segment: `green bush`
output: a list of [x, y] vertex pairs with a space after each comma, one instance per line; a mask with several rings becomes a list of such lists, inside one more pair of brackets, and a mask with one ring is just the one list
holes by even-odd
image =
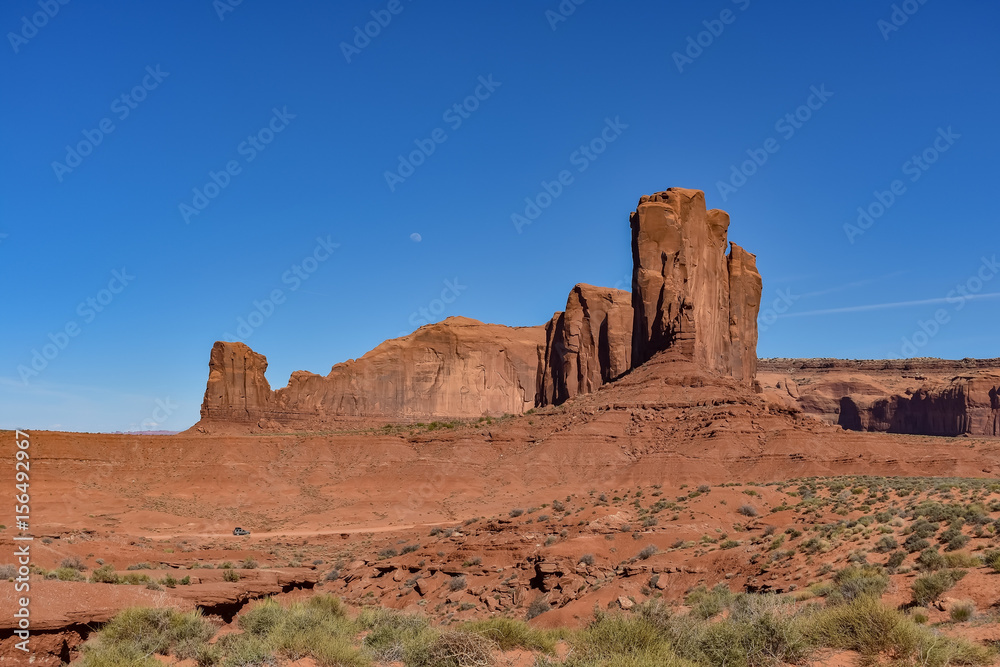
[[834, 578], [835, 588], [828, 597], [828, 601], [834, 604], [852, 601], [863, 596], [878, 598], [885, 592], [889, 584], [889, 578], [880, 567], [871, 565], [850, 566], [837, 572]]
[[701, 619], [711, 618], [719, 614], [731, 604], [735, 597], [726, 583], [719, 583], [710, 590], [703, 584], [690, 591], [685, 599], [685, 603], [690, 606], [692, 615]]
[[497, 643], [501, 650], [508, 651], [516, 648], [553, 654], [555, 650], [556, 640], [551, 634], [532, 628], [522, 621], [499, 617], [476, 621], [465, 624], [462, 629], [484, 636]]
[[200, 650], [216, 632], [216, 627], [204, 619], [199, 612], [178, 612], [172, 609], [133, 608], [122, 611], [103, 628], [94, 641], [89, 641], [84, 649], [84, 666], [89, 667], [103, 667], [107, 665], [154, 665], [161, 664], [149, 657], [153, 654], [171, 654], [181, 659], [197, 657]]
[[918, 605], [925, 606], [935, 601], [946, 591], [953, 587], [966, 574], [966, 570], [939, 570], [939, 571], [919, 577], [914, 582], [911, 587], [913, 595], [913, 601]]

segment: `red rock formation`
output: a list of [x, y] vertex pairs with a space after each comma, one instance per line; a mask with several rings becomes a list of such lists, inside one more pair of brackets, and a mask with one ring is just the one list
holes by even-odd
[[210, 372], [201, 412], [202, 420], [255, 424], [271, 410], [272, 392], [265, 375], [267, 359], [240, 342], [220, 342], [215, 343], [211, 352], [209, 364]]
[[955, 361], [935, 359], [881, 360], [859, 361], [828, 359], [763, 360], [759, 375], [765, 394], [823, 420], [850, 430], [878, 431], [922, 435], [954, 436], [959, 435], [1000, 436], [1000, 359], [981, 360], [967, 359]]
[[327, 376], [301, 371], [293, 373], [287, 386], [272, 392], [264, 375], [267, 359], [241, 343], [216, 342], [210, 361], [210, 377], [202, 409], [202, 427], [209, 423], [251, 424], [265, 430], [280, 430], [283, 426], [316, 427], [347, 417], [383, 419], [466, 418], [488, 415], [520, 414], [534, 406], [539, 350], [544, 344], [544, 327], [510, 327], [482, 323], [468, 318], [454, 317], [422, 327], [412, 334], [384, 342], [360, 358], [335, 365]]
[[756, 321], [761, 292], [761, 278], [756, 269], [754, 256], [735, 245], [727, 260], [726, 254], [729, 217], [723, 210], [706, 210], [704, 192], [697, 190], [672, 188], [666, 191], [642, 197], [631, 217], [633, 262], [633, 285], [632, 300], [635, 316], [633, 329], [632, 366], [636, 367], [646, 362], [657, 352], [673, 348], [705, 369], [752, 383], [756, 360]]
[[545, 328], [546, 342], [538, 367], [536, 406], [559, 404], [579, 394], [591, 393], [630, 369], [633, 314], [630, 294], [622, 290], [577, 284], [569, 294], [565, 311], [554, 315]]

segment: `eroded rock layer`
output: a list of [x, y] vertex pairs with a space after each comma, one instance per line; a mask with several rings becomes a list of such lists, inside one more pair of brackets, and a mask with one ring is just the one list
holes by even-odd
[[384, 342], [360, 358], [335, 365], [326, 376], [303, 371], [293, 373], [287, 386], [272, 392], [264, 376], [267, 360], [241, 343], [216, 343], [212, 352], [209, 384], [202, 410], [203, 421], [249, 423], [267, 431], [290, 426], [318, 426], [339, 418], [467, 418], [487, 415], [520, 414], [535, 404], [538, 351], [544, 343], [544, 327], [509, 327], [482, 323], [468, 318], [454, 317], [422, 327], [412, 334]]
[[633, 315], [631, 296], [627, 291], [578, 284], [570, 291], [565, 312], [556, 313], [545, 327], [546, 338], [542, 357], [539, 361], [536, 404], [540, 406], [562, 403], [576, 395], [590, 393], [629, 370], [631, 363], [631, 346]]
[[241, 423], [256, 423], [272, 410], [272, 391], [265, 376], [267, 361], [264, 356], [255, 352], [242, 342], [220, 342], [214, 343], [210, 356], [209, 365], [210, 373], [201, 410], [202, 420]]
[[1000, 437], [1000, 359], [941, 360], [925, 359], [855, 361], [831, 359], [763, 359], [758, 377], [766, 394], [827, 422], [851, 430], [876, 431], [922, 435], [952, 436], [963, 435]]
[[729, 215], [719, 210], [706, 210], [704, 192], [697, 190], [673, 188], [642, 198], [631, 218], [633, 265], [632, 300], [634, 311], [632, 366], [637, 368], [659, 351], [674, 349], [706, 370], [737, 378], [748, 384], [752, 384], [756, 359], [757, 317], [761, 292], [761, 278], [756, 268], [754, 256], [735, 245], [730, 255], [726, 256]]

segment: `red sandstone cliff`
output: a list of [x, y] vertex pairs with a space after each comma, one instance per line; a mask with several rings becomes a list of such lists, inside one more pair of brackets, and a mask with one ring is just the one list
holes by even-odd
[[631, 347], [633, 312], [630, 293], [622, 290], [577, 284], [570, 293], [564, 312], [556, 313], [545, 327], [546, 339], [542, 357], [539, 361], [536, 402], [538, 406], [561, 403], [579, 394], [591, 393], [629, 370], [631, 362]]
[[640, 366], [659, 351], [674, 349], [706, 370], [742, 380], [746, 384], [752, 384], [756, 361], [757, 318], [762, 284], [753, 255], [734, 245], [730, 255], [726, 256], [729, 215], [719, 210], [706, 210], [704, 192], [672, 187], [666, 191], [642, 197], [631, 217], [633, 265], [632, 301], [635, 312], [632, 351], [632, 367]]
[[706, 209], [703, 191], [674, 188], [642, 198], [631, 216], [633, 263], [633, 293], [579, 284], [572, 290], [565, 309], [544, 326], [512, 328], [457, 317], [423, 327], [409, 336], [387, 341], [358, 359], [335, 365], [326, 377], [305, 371], [294, 372], [287, 386], [272, 392], [264, 376], [267, 360], [240, 343], [215, 343], [210, 362], [211, 373], [202, 410], [202, 423], [249, 425], [265, 430], [320, 427], [346, 418], [375, 419], [472, 418], [486, 415], [519, 414], [533, 407], [559, 403], [594, 391], [667, 350], [711, 375], [731, 377], [748, 387], [753, 384], [756, 367], [757, 318], [762, 284], [753, 255], [734, 244], [727, 257], [728, 213]]
[[926, 435], [954, 436], [959, 435], [1000, 436], [1000, 359], [974, 360], [946, 360], [921, 358], [901, 360], [773, 359], [761, 360], [758, 378], [766, 394], [831, 424], [838, 424], [845, 429]]

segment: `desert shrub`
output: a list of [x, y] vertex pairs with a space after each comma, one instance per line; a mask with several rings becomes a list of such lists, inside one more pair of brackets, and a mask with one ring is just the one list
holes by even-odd
[[60, 564], [60, 568], [67, 568], [76, 570], [81, 572], [87, 570], [88, 568], [78, 556], [72, 556], [63, 559]]
[[837, 572], [834, 578], [835, 588], [828, 596], [828, 602], [832, 604], [851, 602], [860, 597], [867, 596], [879, 599], [889, 586], [889, 578], [881, 568], [877, 566], [864, 565], [866, 566], [850, 566]]
[[119, 578], [112, 565], [108, 564], [95, 569], [91, 574], [90, 579], [91, 583], [106, 583], [115, 584], [119, 583]]
[[646, 545], [635, 557], [640, 560], [645, 560], [656, 554], [659, 551], [655, 545]]
[[526, 619], [530, 620], [550, 610], [551, 606], [547, 601], [543, 595], [538, 595], [530, 604], [526, 612]]
[[874, 545], [873, 550], [877, 553], [887, 553], [894, 550], [898, 547], [898, 543], [891, 535], [884, 535]]
[[396, 557], [398, 553], [396, 549], [391, 547], [388, 547], [378, 551], [377, 556], [380, 559], [384, 559]]
[[232, 583], [238, 582], [241, 578], [240, 574], [233, 569], [227, 569], [224, 573], [223, 577], [224, 581]]
[[87, 579], [77, 569], [68, 567], [59, 567], [54, 572], [57, 579], [61, 581], [84, 581]]
[[249, 557], [248, 557], [239, 564], [242, 569], [256, 569], [259, 565], [257, 561]]
[[905, 560], [907, 554], [903, 551], [894, 551], [889, 557], [886, 564], [886, 568], [891, 569], [898, 568]]
[[126, 569], [130, 571], [147, 569], [152, 569], [151, 563], [146, 562], [139, 562], [141, 563], [130, 564]]
[[694, 664], [678, 657], [671, 649], [666, 636], [646, 618], [601, 614], [590, 625], [572, 638], [572, 657], [566, 664], [575, 667], [605, 667], [646, 666], [680, 667]]
[[144, 585], [149, 583], [153, 580], [147, 575], [134, 572], [129, 572], [119, 576], [119, 579], [117, 583], [128, 585]]
[[424, 617], [379, 607], [363, 609], [357, 620], [359, 627], [368, 631], [363, 641], [363, 649], [379, 662], [403, 662], [408, 665], [420, 665], [427, 664], [431, 645], [437, 637], [437, 633], [431, 629], [429, 621]]
[[581, 556], [578, 562], [589, 566], [594, 565], [595, 561], [595, 558], [593, 554], [588, 553]]
[[496, 664], [495, 653], [498, 648], [497, 644], [490, 639], [479, 634], [461, 630], [443, 632], [429, 647], [429, 665], [436, 667], [488, 667]]
[[755, 517], [759, 515], [758, 510], [753, 505], [749, 504], [742, 504], [737, 510], [738, 513], [744, 516], [751, 517]]
[[525, 511], [523, 508], [517, 508], [510, 510], [509, 515], [511, 518], [515, 518], [519, 517], [523, 515]]
[[338, 569], [333, 569], [326, 573], [324, 579], [327, 581], [334, 581], [340, 578], [340, 573]]
[[489, 619], [475, 621], [465, 624], [462, 629], [484, 636], [496, 642], [500, 650], [507, 651], [517, 648], [533, 651], [539, 651], [550, 654], [555, 652], [556, 639], [552, 634], [531, 627], [522, 621], [507, 618], [498, 617]]
[[964, 552], [954, 552], [944, 554], [945, 566], [951, 568], [973, 568], [982, 566], [984, 562], [983, 558]]
[[449, 590], [453, 591], [457, 591], [465, 589], [467, 584], [464, 576], [454, 576], [448, 581], [448, 586]]
[[691, 615], [701, 619], [708, 619], [720, 613], [731, 604], [735, 597], [726, 583], [719, 583], [710, 590], [703, 584], [690, 591], [685, 599], [685, 603], [691, 607]]
[[927, 539], [921, 538], [914, 534], [910, 534], [903, 544], [904, 548], [910, 553], [914, 553], [918, 551], [922, 551], [930, 547], [930, 543]]
[[966, 574], [966, 570], [940, 570], [936, 572], [918, 577], [912, 584], [913, 601], [918, 605], [925, 606], [936, 601], [943, 593], [953, 587]]
[[970, 620], [974, 614], [975, 608], [974, 604], [970, 601], [957, 603], [950, 608], [949, 613], [952, 620], [956, 622], [964, 622]]
[[216, 627], [204, 619], [198, 611], [182, 613], [171, 609], [133, 608], [122, 611], [103, 628], [94, 642], [89, 641], [85, 647], [83, 664], [88, 667], [102, 667], [106, 665], [155, 665], [160, 663], [150, 658], [152, 654], [172, 654], [181, 659], [197, 657], [200, 648], [216, 633]]
[[9, 579], [15, 577], [18, 569], [16, 565], [12, 564], [4, 564], [0, 566], [0, 579]]
[[983, 559], [985, 564], [996, 572], [1000, 572], [1000, 550], [992, 550], [985, 552]]
[[945, 565], [945, 558], [934, 548], [928, 548], [921, 552], [915, 562], [920, 569], [926, 571], [933, 571], [942, 569]]

